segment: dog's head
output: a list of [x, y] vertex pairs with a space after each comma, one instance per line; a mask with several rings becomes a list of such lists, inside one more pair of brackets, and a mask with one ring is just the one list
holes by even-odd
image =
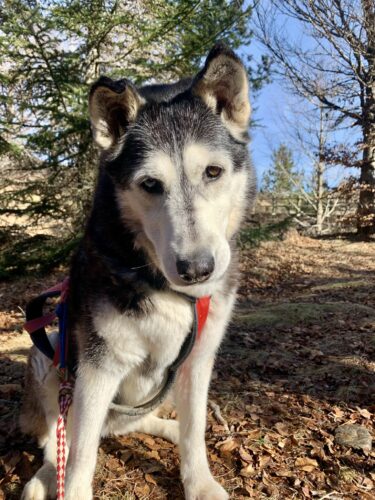
[[244, 209], [249, 186], [253, 181], [247, 146], [248, 136], [247, 131], [250, 114], [247, 74], [242, 63], [232, 51], [220, 44], [214, 47], [209, 54], [204, 67], [195, 78], [182, 84], [163, 88], [163, 93], [142, 89], [137, 90], [128, 80], [113, 81], [103, 77], [93, 86], [90, 97], [90, 115], [95, 140], [103, 150], [102, 162], [115, 183], [117, 201], [124, 223], [134, 231], [136, 244], [145, 249], [174, 289], [198, 296], [212, 293], [226, 272], [231, 258], [230, 241], [238, 228]]

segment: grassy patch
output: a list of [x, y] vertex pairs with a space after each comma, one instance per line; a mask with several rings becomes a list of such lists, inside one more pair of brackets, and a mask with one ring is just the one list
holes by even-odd
[[354, 288], [358, 287], [367, 286], [369, 285], [369, 281], [363, 280], [352, 280], [350, 281], [346, 281], [332, 282], [311, 287], [310, 289], [312, 292], [321, 291], [338, 290], [348, 288]]
[[336, 313], [342, 313], [359, 312], [375, 318], [375, 310], [367, 306], [359, 304], [350, 304], [342, 302], [321, 304], [315, 303], [285, 303], [261, 307], [252, 312], [238, 312], [235, 316], [235, 322], [252, 328], [263, 327], [285, 327], [315, 322], [322, 320], [329, 314]]

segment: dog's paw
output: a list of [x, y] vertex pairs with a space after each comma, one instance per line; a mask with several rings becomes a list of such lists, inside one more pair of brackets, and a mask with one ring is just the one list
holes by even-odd
[[83, 483], [79, 484], [75, 482], [73, 483], [67, 484], [65, 494], [65, 500], [92, 500], [93, 496], [93, 493], [91, 484], [87, 484]]
[[48, 485], [40, 479], [38, 477], [34, 476], [25, 486], [22, 493], [21, 500], [46, 500], [48, 497]]
[[229, 495], [221, 485], [212, 478], [210, 478], [203, 482], [196, 482], [190, 481], [184, 485], [185, 487], [185, 495], [187, 500], [229, 500]]
[[25, 485], [21, 498], [21, 500], [43, 500], [49, 498], [56, 498], [56, 475], [55, 468], [50, 464], [44, 464], [38, 471], [34, 477]]
[[173, 443], [174, 444], [178, 445], [180, 436], [180, 433], [179, 422], [175, 420], [169, 419], [165, 420], [164, 421], [163, 438]]

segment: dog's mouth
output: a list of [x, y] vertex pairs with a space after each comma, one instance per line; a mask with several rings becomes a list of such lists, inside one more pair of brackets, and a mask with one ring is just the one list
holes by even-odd
[[171, 289], [175, 291], [192, 297], [199, 298], [205, 296], [211, 296], [218, 288], [222, 284], [222, 280], [225, 274], [225, 272], [218, 277], [214, 277], [207, 280], [203, 282], [186, 285], [188, 284], [179, 285], [168, 280]]

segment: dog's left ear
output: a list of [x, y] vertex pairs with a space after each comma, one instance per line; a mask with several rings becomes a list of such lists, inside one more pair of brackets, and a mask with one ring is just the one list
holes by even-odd
[[115, 81], [106, 77], [101, 77], [91, 88], [89, 100], [89, 110], [94, 139], [101, 148], [107, 149], [114, 145], [125, 131], [129, 124], [135, 120], [139, 110], [144, 101], [133, 84], [129, 81], [125, 79]]
[[210, 52], [206, 60], [204, 68], [200, 71], [194, 80], [192, 87], [192, 93], [202, 98], [205, 103], [209, 107], [216, 113], [220, 115], [222, 120], [233, 136], [242, 142], [248, 141], [248, 130], [251, 108], [249, 99], [248, 80], [246, 69], [240, 59], [224, 43], [217, 43]]

